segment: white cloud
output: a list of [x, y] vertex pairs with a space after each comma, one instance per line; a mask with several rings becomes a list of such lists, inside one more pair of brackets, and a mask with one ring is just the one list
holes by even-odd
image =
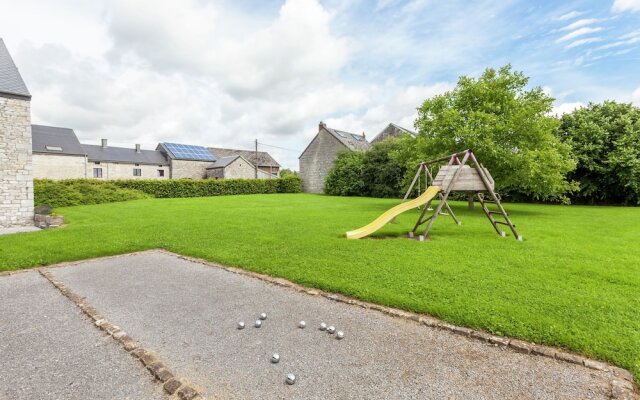
[[600, 21], [599, 19], [591, 18], [587, 19], [581, 19], [566, 26], [560, 29], [564, 31], [567, 30], [573, 30], [579, 28], [583, 26], [592, 24]]
[[599, 50], [614, 48], [631, 45], [638, 43], [640, 43], [640, 36], [638, 37], [633, 37], [629, 39], [616, 41], [602, 46], [598, 47]]
[[579, 36], [581, 36], [592, 33], [601, 31], [602, 29], [601, 27], [597, 27], [593, 28], [589, 27], [584, 27], [573, 31], [567, 34], [556, 40], [559, 43], [573, 39]]
[[611, 9], [615, 12], [623, 12], [627, 11], [634, 12], [640, 11], [640, 0], [615, 0]]
[[568, 49], [592, 43], [600, 42], [604, 39], [597, 37], [593, 37], [595, 38], [590, 38], [582, 39], [574, 41], [565, 47], [565, 49]]
[[633, 92], [632, 97], [632, 103], [637, 106], [640, 107], [640, 87], [639, 87]]
[[555, 115], [562, 116], [563, 114], [570, 113], [576, 109], [580, 108], [585, 106], [586, 105], [580, 102], [568, 102], [566, 103], [562, 103], [558, 105], [553, 107], [552, 114]]
[[557, 20], [563, 21], [572, 19], [584, 14], [584, 12], [575, 11], [571, 11], [561, 15], [555, 18]]

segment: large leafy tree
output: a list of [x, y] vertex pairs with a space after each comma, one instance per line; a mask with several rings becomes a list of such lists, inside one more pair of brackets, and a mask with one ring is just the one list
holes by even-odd
[[527, 88], [528, 78], [521, 72], [513, 71], [511, 66], [507, 65], [497, 70], [488, 68], [478, 79], [462, 76], [453, 90], [426, 100], [419, 109], [415, 125], [419, 134], [414, 144], [407, 149], [406, 162], [417, 165], [420, 161], [470, 148], [490, 171], [501, 193], [512, 193], [536, 199], [566, 199], [565, 194], [577, 186], [566, 179], [567, 174], [575, 168], [570, 146], [560, 141], [554, 134], [560, 121], [551, 115], [553, 99], [539, 87]]
[[561, 139], [573, 147], [573, 151], [578, 163], [576, 170], [571, 174], [572, 178], [580, 182], [580, 188], [575, 197], [580, 202], [604, 202], [640, 204], [640, 108], [627, 104], [621, 104], [610, 100], [600, 104], [590, 104], [571, 113], [563, 115], [558, 132]]

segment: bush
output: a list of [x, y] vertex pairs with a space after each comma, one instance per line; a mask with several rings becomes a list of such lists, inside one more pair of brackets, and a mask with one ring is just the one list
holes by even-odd
[[622, 104], [606, 100], [603, 104], [592, 104], [562, 116], [561, 125], [558, 131], [561, 139], [572, 146], [574, 155], [578, 162], [577, 169], [569, 176], [580, 183], [580, 190], [574, 194], [573, 199], [578, 202], [595, 203], [607, 203], [640, 204], [640, 108], [627, 104]]
[[364, 192], [363, 170], [364, 168], [364, 153], [360, 152], [349, 152], [345, 151], [338, 154], [333, 166], [325, 179], [325, 194], [341, 196], [362, 196]]
[[57, 181], [47, 180], [34, 180], [35, 205], [47, 204], [53, 207], [59, 207], [114, 202], [141, 199], [150, 197], [163, 198], [178, 198], [246, 194], [275, 193], [301, 193], [301, 179], [297, 176], [289, 176], [285, 178], [258, 180], [254, 179], [202, 180], [177, 179], [161, 180], [125, 180], [103, 181], [86, 179], [64, 180]]
[[403, 141], [401, 139], [391, 138], [374, 145], [365, 154], [363, 162], [363, 180], [364, 186], [363, 195], [372, 197], [385, 198], [401, 197], [406, 189], [403, 181], [407, 171], [405, 164], [398, 160], [397, 154]]
[[83, 179], [76, 179], [72, 180], [62, 180], [58, 181], [48, 180], [34, 180], [34, 201], [36, 206], [44, 205], [48, 205], [55, 208], [59, 207], [105, 203], [132, 200], [147, 198], [150, 196], [140, 191], [120, 187], [111, 182], [89, 180]]
[[175, 198], [198, 197], [229, 195], [281, 193], [297, 193], [301, 191], [301, 182], [298, 176], [290, 176], [285, 178], [271, 179], [227, 179], [217, 180], [213, 179], [201, 180], [181, 179], [159, 180], [117, 180], [112, 182], [117, 186], [128, 189], [135, 189], [157, 198]]

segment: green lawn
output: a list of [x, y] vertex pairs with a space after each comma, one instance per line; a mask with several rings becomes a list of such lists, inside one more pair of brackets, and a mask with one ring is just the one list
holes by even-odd
[[183, 199], [156, 199], [60, 209], [69, 223], [68, 227], [35, 233], [0, 236], [0, 270], [8, 270], [155, 248], [159, 248], [285, 278], [301, 284], [350, 295], [369, 301], [434, 315], [451, 322], [536, 342], [565, 347], [591, 357], [612, 361], [640, 376], [640, 208], [597, 207], [508, 204], [507, 208], [524, 238], [523, 242], [497, 236], [480, 210], [468, 212], [464, 203], [454, 203], [454, 209], [463, 222], [463, 226], [455, 226], [449, 217], [438, 219], [432, 232], [433, 241], [421, 243], [403, 238], [417, 217], [417, 212], [407, 213], [379, 233], [387, 240], [371, 239], [347, 241], [343, 232], [364, 225], [398, 201], [366, 198], [344, 198], [299, 194], [276, 194]]

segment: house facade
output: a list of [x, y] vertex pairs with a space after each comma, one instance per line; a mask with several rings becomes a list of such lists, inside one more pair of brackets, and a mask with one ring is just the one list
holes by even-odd
[[109, 180], [118, 179], [168, 179], [170, 170], [168, 161], [163, 154], [157, 151], [147, 150], [142, 150], [140, 145], [136, 144], [133, 148], [115, 147], [109, 146], [107, 139], [102, 139], [101, 145], [83, 145], [87, 161], [85, 172], [85, 177], [89, 178]]
[[33, 192], [32, 145], [30, 105], [31, 96], [2, 39], [0, 39], [0, 228], [33, 225], [34, 205]]
[[[218, 158], [241, 156], [255, 167], [257, 167], [259, 179], [266, 179], [278, 177], [281, 166], [268, 152], [236, 149], [222, 148], [209, 147], [209, 151]], [[255, 168], [253, 174], [255, 178]]]
[[323, 122], [319, 122], [318, 132], [306, 148], [299, 157], [299, 169], [304, 192], [321, 193], [324, 191], [324, 185], [325, 179], [340, 151], [364, 151], [370, 148], [370, 144], [366, 139], [365, 134], [359, 135], [327, 127]]
[[85, 177], [87, 162], [84, 150], [72, 129], [37, 125], [32, 125], [32, 132], [33, 142], [32, 146], [33, 158], [33, 176], [37, 179], [67, 179]]

